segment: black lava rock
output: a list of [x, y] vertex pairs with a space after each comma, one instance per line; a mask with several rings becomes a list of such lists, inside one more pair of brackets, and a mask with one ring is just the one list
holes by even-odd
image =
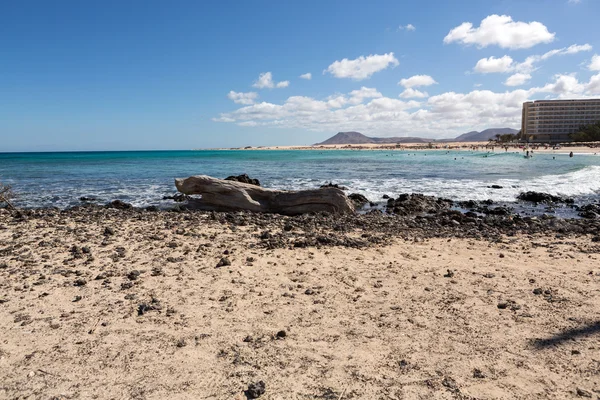
[[260, 186], [260, 183], [258, 179], [254, 179], [250, 178], [247, 174], [241, 174], [243, 175], [233, 176], [226, 177], [225, 180], [234, 181]]
[[248, 400], [249, 399], [254, 399], [258, 398], [264, 394], [266, 390], [266, 386], [264, 382], [260, 381], [255, 383], [251, 383], [248, 385], [248, 389], [244, 392]]

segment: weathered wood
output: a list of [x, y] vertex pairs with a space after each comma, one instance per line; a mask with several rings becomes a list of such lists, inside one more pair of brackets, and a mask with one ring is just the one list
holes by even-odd
[[202, 175], [185, 178], [178, 178], [174, 180], [178, 191], [187, 195], [202, 195], [199, 199], [194, 198], [189, 201], [190, 207], [203, 210], [216, 211], [236, 211], [245, 210], [257, 212], [274, 213], [286, 215], [295, 215], [312, 212], [327, 212], [341, 214], [354, 212], [354, 207], [342, 190], [331, 187], [318, 189], [297, 191], [285, 191], [265, 188], [245, 183], [224, 180]]

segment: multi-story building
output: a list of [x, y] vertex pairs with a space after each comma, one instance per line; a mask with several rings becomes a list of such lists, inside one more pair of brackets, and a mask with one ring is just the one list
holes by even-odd
[[569, 134], [577, 132], [581, 126], [594, 123], [600, 121], [600, 99], [581, 99], [579, 100], [540, 100], [524, 103], [522, 113], [522, 129], [523, 137], [536, 142], [549, 142], [570, 141]]

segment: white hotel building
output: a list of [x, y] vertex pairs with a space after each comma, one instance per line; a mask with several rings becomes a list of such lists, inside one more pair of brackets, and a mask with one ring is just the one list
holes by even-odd
[[540, 100], [524, 103], [522, 113], [522, 125], [521, 129], [525, 138], [537, 142], [551, 142], [570, 141], [569, 134], [579, 131], [580, 126], [595, 123], [600, 121], [600, 99], [584, 99], [580, 100]]

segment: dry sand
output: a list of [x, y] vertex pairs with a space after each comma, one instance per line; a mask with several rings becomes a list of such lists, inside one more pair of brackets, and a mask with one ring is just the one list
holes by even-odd
[[[257, 246], [257, 227], [245, 226], [232, 229], [206, 217], [202, 224], [162, 212], [147, 220], [115, 214], [95, 223], [59, 213], [53, 218], [18, 221], [0, 212], [0, 399], [244, 399], [249, 384], [263, 381], [267, 389], [260, 399], [536, 399], [600, 398], [600, 244], [585, 236], [577, 238], [518, 236], [491, 242], [466, 239], [427, 239], [416, 242], [394, 239], [390, 245], [356, 249], [336, 247], [268, 250]], [[227, 257], [232, 264], [215, 268], [222, 257]]]

